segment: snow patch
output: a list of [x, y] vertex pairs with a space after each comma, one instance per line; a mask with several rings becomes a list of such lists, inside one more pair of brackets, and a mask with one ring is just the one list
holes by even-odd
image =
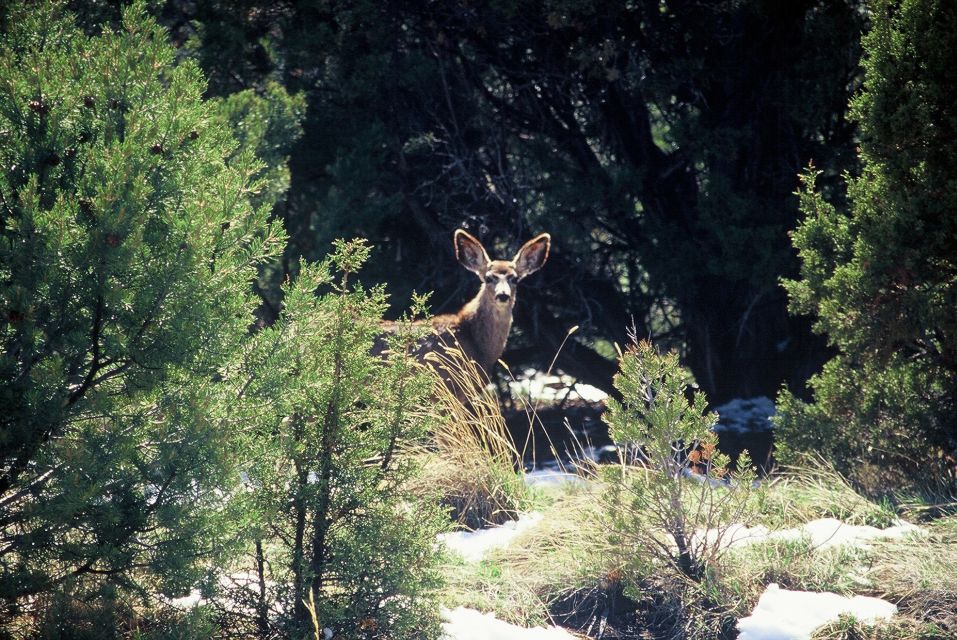
[[525, 472], [524, 476], [526, 485], [530, 487], [543, 488], [563, 488], [570, 485], [577, 486], [581, 486], [586, 485], [588, 481], [577, 474], [551, 469], [542, 469]]
[[[220, 591], [225, 592], [237, 587], [251, 588], [255, 590], [259, 589], [259, 579], [256, 573], [250, 571], [242, 572], [243, 571], [219, 576], [217, 580]], [[168, 599], [168, 603], [175, 608], [182, 610], [189, 610], [198, 606], [209, 604], [209, 600], [203, 596], [200, 590], [193, 588], [187, 596]], [[274, 586], [272, 582], [267, 580], [267, 588]]]
[[878, 598], [859, 596], [850, 598], [827, 592], [809, 592], [785, 590], [773, 583], [768, 585], [751, 615], [739, 620], [737, 626], [740, 633], [737, 640], [808, 640], [816, 629], [839, 618], [843, 614], [853, 615], [859, 621], [872, 624], [881, 620], [887, 620], [898, 611], [894, 604]]
[[510, 381], [508, 385], [513, 396], [525, 397], [533, 401], [539, 401], [547, 403], [554, 403], [579, 400], [590, 403], [601, 403], [607, 401], [608, 394], [593, 386], [576, 382], [575, 378], [564, 374], [549, 374], [533, 369], [526, 369], [519, 378]]
[[824, 518], [809, 522], [794, 528], [772, 531], [761, 524], [751, 528], [737, 522], [722, 529], [712, 529], [695, 536], [712, 547], [720, 544], [721, 548], [735, 548], [772, 540], [797, 540], [807, 537], [813, 549], [822, 549], [840, 546], [850, 546], [867, 547], [866, 542], [878, 539], [900, 538], [910, 534], [917, 534], [923, 531], [919, 526], [901, 520], [897, 525], [883, 529], [865, 525], [850, 525], [833, 518]]
[[906, 535], [921, 532], [921, 528], [909, 522], [901, 521], [896, 525], [883, 529], [865, 525], [849, 525], [832, 518], [826, 518], [813, 521], [805, 524], [802, 528], [810, 537], [812, 545], [816, 548], [825, 548], [844, 545], [865, 546], [867, 541], [878, 539], [900, 538]]
[[582, 457], [597, 463], [609, 462], [619, 462], [619, 450], [617, 446], [613, 444], [608, 444], [599, 447], [593, 446], [586, 446], [581, 449], [581, 453]]
[[194, 589], [186, 596], [174, 598], [169, 600], [169, 604], [175, 608], [186, 611], [190, 610], [206, 602], [199, 591]]
[[443, 621], [444, 640], [575, 640], [575, 637], [563, 629], [556, 627], [523, 628], [507, 623], [496, 618], [491, 614], [486, 614], [467, 608], [459, 607], [451, 611], [443, 609], [442, 614]]
[[538, 524], [542, 519], [542, 514], [537, 512], [521, 514], [518, 520], [510, 521], [495, 527], [480, 529], [471, 532], [461, 531], [439, 534], [438, 539], [450, 550], [459, 554], [468, 562], [477, 562], [483, 559], [490, 550], [508, 546], [516, 536]]
[[764, 396], [759, 396], [753, 398], [732, 400], [727, 403], [714, 408], [719, 418], [713, 430], [720, 433], [724, 431], [739, 433], [764, 432], [773, 430], [773, 425], [769, 418], [777, 412], [772, 400]]

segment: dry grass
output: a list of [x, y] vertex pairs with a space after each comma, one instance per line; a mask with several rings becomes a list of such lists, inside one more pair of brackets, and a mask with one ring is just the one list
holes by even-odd
[[896, 617], [888, 621], [872, 625], [862, 623], [849, 616], [842, 616], [839, 620], [824, 626], [814, 632], [812, 640], [938, 640], [953, 639], [955, 635], [933, 624], [922, 623], [912, 619]]
[[572, 594], [583, 590], [604, 588], [603, 583], [614, 577], [615, 569], [608, 565], [610, 556], [595, 494], [601, 488], [596, 486], [586, 489], [570, 489], [546, 510], [540, 523], [520, 536], [506, 548], [493, 551], [485, 561], [478, 563], [454, 563], [446, 568], [448, 606], [468, 606], [485, 611], [493, 611], [499, 618], [519, 625], [536, 625], [554, 622], [550, 614], [555, 603]]
[[[448, 346], [427, 355], [426, 359], [437, 373], [433, 409], [437, 416], [432, 445], [424, 454], [424, 473], [420, 481], [421, 489], [438, 491], [442, 502], [450, 508], [453, 520], [465, 527], [474, 529], [514, 519], [521, 508], [529, 503], [530, 495], [524, 481], [523, 459], [526, 450], [535, 443], [528, 440], [517, 447], [502, 414], [498, 396], [486, 373], [458, 347]], [[547, 437], [546, 429], [537, 429], [539, 404], [521, 397], [529, 422], [528, 434], [540, 431]], [[549, 441], [556, 461], [560, 457], [553, 444]], [[589, 465], [583, 464], [578, 470], [586, 474]], [[575, 332], [575, 326], [566, 334], [566, 340]]]
[[919, 538], [886, 541], [874, 546], [871, 572], [869, 576], [877, 587], [877, 594], [898, 604], [901, 614], [925, 624], [934, 624], [949, 633], [951, 638], [957, 637], [957, 573], [954, 569], [957, 565], [957, 516], [950, 516], [926, 525], [927, 535]]
[[712, 573], [715, 586], [722, 594], [721, 598], [738, 617], [748, 615], [768, 584], [775, 583], [786, 589], [805, 591], [827, 591], [845, 595], [867, 591], [870, 583], [865, 574], [868, 561], [867, 553], [863, 550], [851, 547], [837, 547], [820, 550], [813, 549], [808, 540], [770, 540], [733, 550]]
[[[830, 591], [845, 595], [859, 594], [881, 597], [897, 605], [900, 613], [887, 623], [868, 625], [849, 619], [842, 619], [820, 629], [813, 637], [820, 640], [903, 640], [909, 638], [957, 638], [957, 575], [951, 569], [957, 565], [957, 517], [950, 516], [924, 525], [928, 535], [871, 542], [867, 548], [842, 547], [824, 550], [812, 550], [806, 541], [770, 541], [737, 550], [718, 569], [714, 578], [721, 597], [737, 616], [748, 614], [767, 583], [776, 582], [785, 588], [812, 591]], [[772, 486], [767, 499], [772, 507], [764, 513], [768, 519], [791, 525], [826, 516], [840, 517], [848, 522], [884, 526], [896, 516], [890, 507], [867, 501], [831, 470], [817, 466], [792, 471], [785, 480]]]
[[419, 481], [421, 490], [439, 492], [441, 501], [450, 508], [452, 518], [462, 526], [473, 529], [501, 523], [514, 518], [527, 499], [527, 492], [523, 477], [522, 456], [516, 447], [505, 423], [494, 389], [489, 387], [485, 373], [459, 349], [448, 348], [443, 351], [430, 353], [427, 358], [437, 370], [433, 409], [437, 416], [431, 446], [420, 454], [425, 456], [424, 472]]
[[806, 456], [800, 464], [785, 468], [773, 481], [768, 491], [761, 495], [761, 503], [758, 507], [762, 522], [772, 528], [791, 527], [820, 518], [831, 517], [839, 519], [849, 524], [874, 526], [880, 528], [892, 525], [898, 516], [890, 505], [877, 503], [861, 495], [829, 462], [818, 456]]

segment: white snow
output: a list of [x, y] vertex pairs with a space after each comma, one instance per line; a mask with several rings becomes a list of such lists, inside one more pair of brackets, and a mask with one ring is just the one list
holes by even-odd
[[543, 488], [562, 488], [572, 485], [577, 486], [586, 485], [588, 481], [577, 474], [551, 469], [541, 469], [532, 471], [525, 472], [524, 476], [526, 485], [530, 487]]
[[206, 602], [199, 591], [194, 589], [186, 596], [170, 599], [169, 604], [175, 608], [182, 610], [190, 610]]
[[533, 369], [526, 369], [519, 378], [513, 380], [508, 383], [512, 395], [528, 398], [533, 401], [540, 401], [548, 403], [560, 402], [564, 400], [580, 400], [591, 403], [600, 403], [605, 401], [608, 396], [605, 392], [593, 386], [577, 382], [573, 377], [563, 374], [549, 374]]
[[878, 621], [888, 619], [898, 611], [894, 604], [878, 598], [859, 596], [850, 598], [827, 592], [818, 593], [786, 590], [773, 583], [768, 585], [751, 615], [739, 620], [737, 626], [740, 633], [737, 640], [805, 640], [810, 638], [814, 630], [838, 618], [842, 614], [852, 615], [859, 621], [873, 624]]
[[714, 428], [715, 432], [728, 431], [742, 433], [769, 431], [774, 428], [769, 418], [777, 412], [772, 400], [764, 396], [759, 396], [754, 398], [742, 399], [735, 399], [714, 409], [719, 416], [718, 424]]
[[477, 562], [483, 559], [490, 550], [508, 546], [515, 537], [538, 524], [542, 518], [542, 513], [532, 512], [527, 514], [521, 514], [518, 520], [510, 521], [499, 526], [481, 529], [470, 532], [461, 531], [439, 534], [438, 539], [445, 544], [447, 548], [459, 554], [468, 562]]
[[883, 529], [865, 525], [850, 525], [833, 518], [824, 518], [809, 522], [795, 528], [771, 531], [763, 525], [750, 527], [737, 523], [720, 530], [713, 529], [698, 535], [699, 539], [703, 535], [706, 542], [710, 545], [717, 544], [719, 534], [722, 548], [732, 548], [745, 546], [770, 540], [796, 540], [807, 537], [812, 548], [819, 549], [841, 546], [851, 546], [866, 547], [866, 543], [872, 540], [898, 538], [923, 531], [920, 527], [902, 520], [897, 525]]
[[617, 462], [619, 458], [619, 450], [617, 446], [613, 444], [608, 444], [599, 447], [593, 446], [586, 446], [581, 449], [581, 453], [583, 458], [596, 462], [601, 462], [604, 460], [612, 460]]
[[[259, 579], [257, 574], [251, 571], [240, 571], [225, 575], [219, 575], [218, 580], [219, 589], [224, 592], [239, 587], [251, 588], [258, 591], [259, 585]], [[210, 602], [201, 594], [200, 590], [194, 588], [185, 596], [169, 599], [169, 605], [181, 610], [188, 610], [201, 605], [205, 605]], [[266, 584], [268, 588], [274, 588], [274, 583], [267, 579]]]
[[802, 528], [810, 537], [812, 546], [816, 548], [824, 548], [843, 545], [864, 546], [867, 541], [877, 539], [899, 538], [908, 534], [922, 532], [921, 528], [913, 524], [901, 520], [897, 525], [883, 529], [865, 525], [849, 525], [832, 518], [817, 520], [804, 524]]
[[462, 607], [451, 610], [442, 610], [444, 640], [574, 640], [575, 637], [563, 629], [556, 627], [523, 628], [507, 623], [496, 618], [491, 614], [484, 614], [475, 610]]

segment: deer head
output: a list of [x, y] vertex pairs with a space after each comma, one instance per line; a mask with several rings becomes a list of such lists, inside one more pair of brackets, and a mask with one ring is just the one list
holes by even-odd
[[454, 235], [456, 257], [463, 266], [477, 275], [483, 283], [479, 296], [483, 298], [488, 298], [495, 304], [511, 310], [515, 301], [516, 286], [522, 279], [540, 269], [547, 260], [550, 248], [550, 234], [543, 233], [525, 243], [511, 260], [491, 260], [480, 242], [464, 230], [458, 228]]

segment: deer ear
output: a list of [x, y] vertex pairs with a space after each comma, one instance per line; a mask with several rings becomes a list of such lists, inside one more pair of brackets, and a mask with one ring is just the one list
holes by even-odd
[[468, 233], [461, 229], [457, 229], [454, 234], [454, 242], [456, 257], [459, 262], [466, 268], [475, 273], [480, 277], [484, 277], [490, 260], [483, 246], [478, 240]]
[[519, 279], [521, 279], [540, 269], [544, 264], [548, 257], [550, 249], [550, 235], [547, 233], [543, 233], [532, 239], [523, 245], [514, 258], [516, 269]]

